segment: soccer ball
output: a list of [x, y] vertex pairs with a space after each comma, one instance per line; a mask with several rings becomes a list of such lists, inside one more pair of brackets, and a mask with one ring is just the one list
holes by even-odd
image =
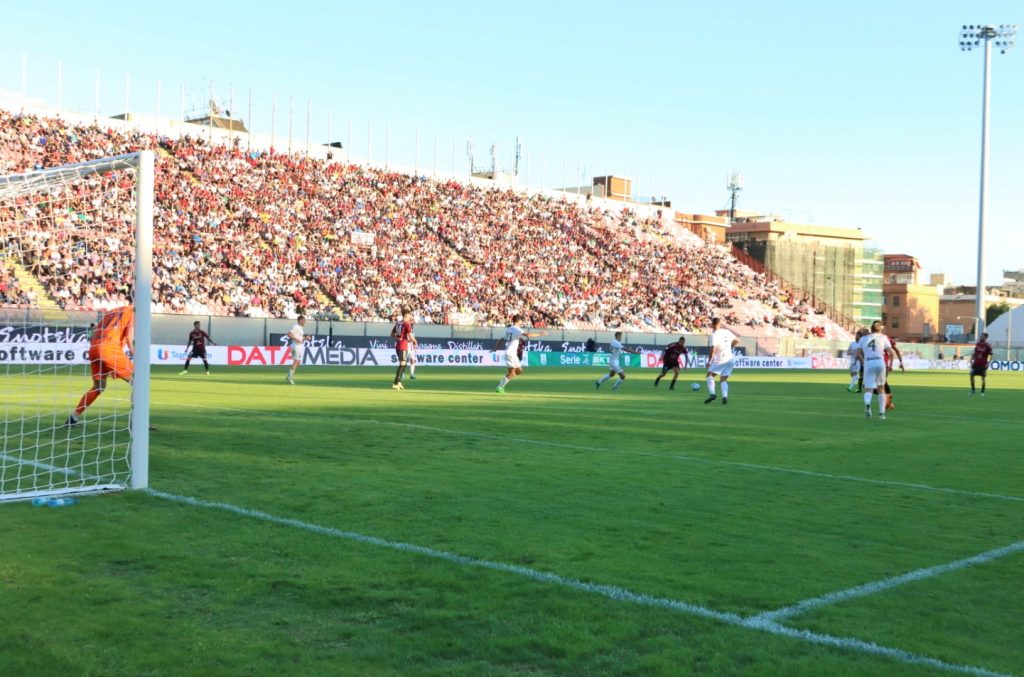
[[691, 390], [695, 392], [700, 390], [700, 385], [697, 383], [692, 383], [691, 386]]

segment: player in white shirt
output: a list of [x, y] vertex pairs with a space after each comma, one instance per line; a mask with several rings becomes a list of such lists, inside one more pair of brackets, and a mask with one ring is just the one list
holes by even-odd
[[733, 348], [740, 342], [735, 334], [727, 329], [720, 327], [720, 318], [712, 318], [712, 333], [710, 337], [710, 351], [708, 359], [707, 384], [709, 394], [703, 403], [707, 404], [717, 399], [715, 391], [715, 376], [718, 375], [721, 386], [723, 406], [728, 403], [728, 379], [734, 367], [734, 359]]
[[518, 325], [521, 320], [521, 315], [513, 315], [512, 324], [506, 329], [502, 338], [497, 341], [494, 350], [500, 350], [504, 349], [507, 372], [496, 387], [496, 392], [503, 394], [505, 386], [514, 378], [522, 373], [520, 343], [525, 339], [544, 336], [547, 332], [528, 332], [521, 329]]
[[601, 385], [611, 378], [618, 376], [618, 379], [612, 387], [613, 390], [618, 390], [626, 377], [621, 365], [621, 356], [623, 352], [639, 353], [639, 349], [629, 349], [624, 347], [621, 341], [623, 336], [623, 332], [619, 331], [614, 333], [613, 339], [609, 343], [609, 372], [595, 382], [595, 388], [599, 389]]
[[850, 363], [849, 373], [851, 379], [847, 389], [849, 392], [853, 392], [857, 386], [858, 381], [862, 379], [862, 374], [863, 364], [857, 356], [857, 352], [860, 340], [867, 332], [863, 329], [858, 329], [855, 335], [854, 341], [852, 341], [848, 348], [847, 353]]
[[873, 394], [879, 394], [879, 419], [885, 419], [887, 396], [884, 391], [887, 373], [886, 360], [887, 355], [891, 359], [894, 353], [890, 340], [882, 333], [883, 323], [876, 320], [871, 324], [871, 332], [863, 336], [858, 343], [857, 357], [863, 361], [864, 367], [864, 390], [865, 416], [871, 418], [871, 403]]
[[285, 379], [287, 383], [294, 385], [294, 376], [295, 372], [302, 363], [303, 350], [305, 341], [304, 330], [305, 318], [303, 315], [299, 315], [295, 324], [287, 334], [289, 349], [293, 359], [293, 363], [289, 369]]

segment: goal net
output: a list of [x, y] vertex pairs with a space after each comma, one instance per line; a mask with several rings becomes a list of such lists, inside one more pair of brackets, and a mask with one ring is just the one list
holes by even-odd
[[152, 224], [154, 156], [151, 150], [137, 153], [0, 178], [0, 371], [4, 382], [0, 394], [0, 502], [143, 487], [148, 485], [149, 379]]

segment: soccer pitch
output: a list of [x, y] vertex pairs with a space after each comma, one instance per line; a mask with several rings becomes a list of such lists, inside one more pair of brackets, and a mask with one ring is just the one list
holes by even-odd
[[421, 368], [403, 393], [389, 389], [393, 371], [380, 369], [299, 369], [294, 387], [283, 383], [284, 369], [224, 369], [178, 377], [175, 369], [154, 370], [150, 491], [87, 498], [66, 509], [0, 504], [3, 556], [0, 560], [0, 675], [97, 674], [804, 674], [1024, 674], [1020, 616], [1024, 601], [1024, 489], [1020, 413], [1024, 408], [1024, 375], [990, 372], [988, 396], [968, 397], [966, 373], [898, 373], [892, 378], [896, 408], [885, 421], [864, 418], [861, 396], [847, 393], [845, 372], [736, 371], [726, 407], [688, 388], [703, 378], [693, 369], [682, 375], [677, 391], [651, 387], [656, 372], [633, 370], [619, 393], [592, 385], [600, 371], [530, 369], [497, 395], [498, 370]]

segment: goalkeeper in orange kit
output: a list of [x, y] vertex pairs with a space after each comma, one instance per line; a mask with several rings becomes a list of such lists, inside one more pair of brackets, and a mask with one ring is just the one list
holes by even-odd
[[108, 377], [120, 378], [130, 383], [134, 372], [132, 357], [125, 353], [125, 348], [132, 351], [134, 332], [134, 312], [132, 306], [124, 306], [105, 312], [91, 335], [89, 356], [93, 386], [83, 395], [74, 411], [67, 419], [66, 425], [72, 426], [77, 424], [81, 415], [105, 390]]

